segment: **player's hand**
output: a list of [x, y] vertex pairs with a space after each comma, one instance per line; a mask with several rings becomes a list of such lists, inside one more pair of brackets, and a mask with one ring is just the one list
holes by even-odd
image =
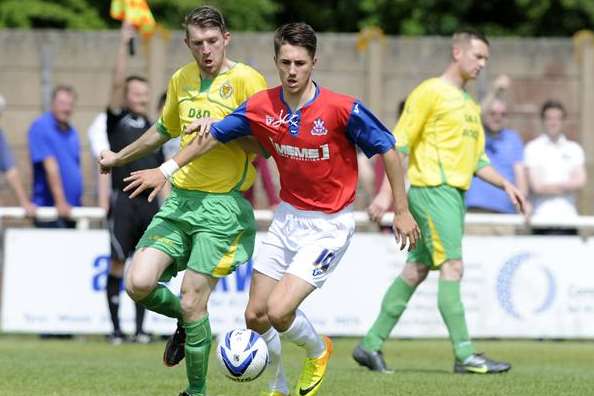
[[128, 183], [122, 191], [127, 192], [132, 191], [128, 197], [133, 198], [137, 196], [147, 189], [152, 189], [147, 201], [152, 202], [153, 200], [165, 185], [167, 181], [165, 176], [159, 168], [153, 168], [151, 169], [141, 170], [132, 172], [128, 177], [124, 179], [124, 182]]
[[35, 218], [37, 207], [35, 204], [28, 200], [24, 202], [23, 201], [22, 206], [25, 211], [26, 217], [30, 219]]
[[400, 250], [404, 250], [408, 239], [409, 246], [408, 251], [414, 249], [421, 236], [420, 230], [415, 220], [408, 209], [400, 213], [395, 213], [393, 225], [393, 229], [397, 244]]
[[135, 35], [135, 28], [130, 22], [124, 21], [122, 24], [120, 33], [122, 42], [126, 45]]
[[100, 167], [100, 170], [102, 174], [110, 173], [112, 168], [118, 166], [118, 155], [110, 150], [103, 150], [100, 154], [97, 161]]
[[70, 218], [71, 216], [72, 206], [68, 203], [65, 201], [61, 202], [59, 202], [55, 204], [56, 210], [57, 208], [57, 213], [59, 218]]
[[529, 205], [526, 199], [521, 191], [511, 183], [506, 181], [503, 186], [505, 191], [518, 212], [526, 216], [528, 215]]
[[380, 224], [383, 217], [386, 212], [391, 208], [392, 204], [392, 198], [391, 194], [386, 194], [378, 193], [367, 209], [370, 220]]
[[191, 123], [185, 127], [184, 133], [189, 134], [197, 132], [197, 136], [201, 137], [207, 135], [210, 131], [210, 126], [216, 121], [208, 117], [204, 117], [196, 120]]

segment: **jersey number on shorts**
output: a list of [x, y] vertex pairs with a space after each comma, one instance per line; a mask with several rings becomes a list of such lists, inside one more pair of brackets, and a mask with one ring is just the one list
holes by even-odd
[[327, 271], [330, 265], [335, 258], [335, 253], [327, 249], [323, 249], [321, 253], [315, 261], [314, 263], [314, 267], [312, 275], [315, 277], [318, 276]]

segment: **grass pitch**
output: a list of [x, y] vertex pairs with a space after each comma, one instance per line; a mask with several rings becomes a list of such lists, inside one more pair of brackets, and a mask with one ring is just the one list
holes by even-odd
[[[387, 343], [385, 353], [386, 361], [398, 371], [391, 375], [373, 373], [359, 367], [352, 361], [350, 354], [358, 339], [335, 339], [335, 352], [331, 361], [328, 375], [319, 392], [320, 396], [391, 395], [504, 395], [539, 396], [568, 395], [577, 396], [594, 394], [594, 342], [476, 341], [477, 348], [492, 357], [512, 362], [514, 368], [508, 374], [486, 376], [474, 375], [455, 375], [451, 373], [453, 364], [450, 346], [448, 340], [393, 340]], [[14, 396], [23, 395], [119, 395], [176, 395], [185, 388], [185, 369], [183, 365], [168, 369], [161, 364], [161, 357], [164, 342], [142, 345], [126, 344], [115, 347], [96, 337], [65, 341], [43, 340], [30, 336], [13, 336], [1, 335], [0, 340], [0, 395]], [[253, 383], [234, 383], [222, 376], [212, 350], [208, 379], [208, 396], [257, 396], [265, 387], [268, 373]], [[299, 374], [303, 357], [302, 350], [284, 343], [284, 360], [289, 378], [294, 384]]]

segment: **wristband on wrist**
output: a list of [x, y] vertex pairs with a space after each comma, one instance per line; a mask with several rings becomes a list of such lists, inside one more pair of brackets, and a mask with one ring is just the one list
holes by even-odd
[[159, 169], [168, 180], [172, 177], [175, 172], [180, 168], [174, 159], [170, 159], [160, 165]]

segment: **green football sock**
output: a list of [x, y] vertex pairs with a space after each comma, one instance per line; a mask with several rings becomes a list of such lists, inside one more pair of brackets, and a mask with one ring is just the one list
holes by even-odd
[[211, 345], [211, 330], [208, 315], [198, 320], [190, 322], [184, 322], [184, 326], [186, 333], [185, 352], [186, 370], [189, 386], [186, 391], [193, 396], [205, 395], [206, 391], [206, 378], [208, 367], [209, 352]]
[[148, 296], [138, 302], [150, 310], [157, 313], [173, 318], [182, 319], [182, 313], [180, 299], [165, 286], [158, 284], [155, 288]]
[[387, 290], [382, 301], [381, 310], [377, 318], [362, 341], [363, 348], [372, 351], [380, 351], [384, 342], [389, 336], [394, 327], [407, 306], [407, 304], [416, 288], [407, 284], [401, 277], [397, 277]]
[[453, 346], [454, 354], [458, 360], [462, 362], [474, 353], [474, 349], [468, 333], [463, 304], [461, 300], [460, 287], [460, 281], [449, 281], [440, 279], [438, 290], [438, 306], [442, 317], [448, 329], [450, 339]]

